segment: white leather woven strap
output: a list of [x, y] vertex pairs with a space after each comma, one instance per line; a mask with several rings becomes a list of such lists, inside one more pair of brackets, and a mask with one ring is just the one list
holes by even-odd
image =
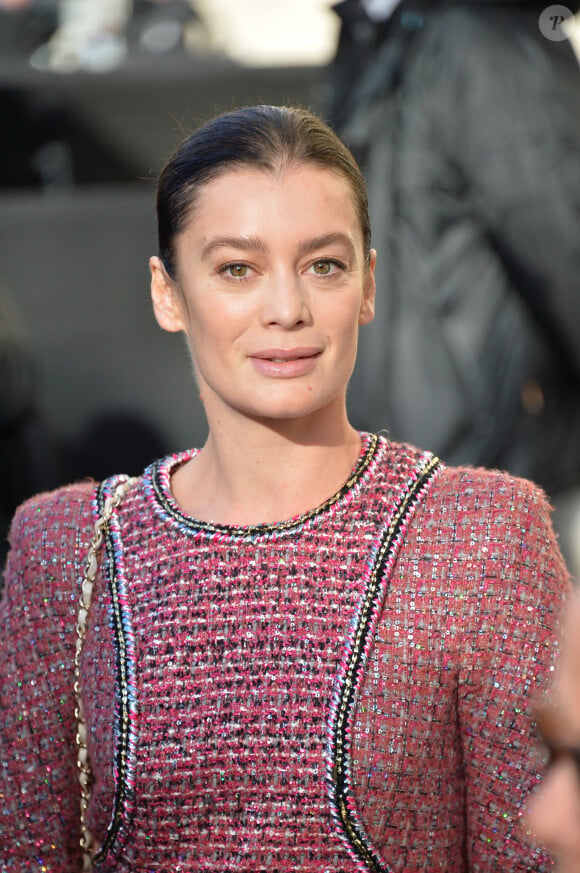
[[92, 870], [93, 859], [97, 846], [86, 824], [86, 814], [91, 794], [91, 785], [92, 777], [87, 746], [87, 733], [81, 691], [80, 677], [81, 669], [81, 656], [87, 631], [89, 610], [91, 604], [94, 584], [98, 568], [98, 554], [104, 539], [104, 533], [115, 510], [123, 499], [129, 487], [135, 480], [125, 476], [117, 484], [113, 493], [106, 498], [102, 513], [94, 524], [94, 531], [89, 548], [83, 576], [76, 629], [77, 633], [75, 658], [74, 689], [76, 702], [75, 715], [77, 726], [76, 738], [80, 787], [81, 788], [80, 815], [81, 830], [80, 843], [83, 854], [83, 872]]

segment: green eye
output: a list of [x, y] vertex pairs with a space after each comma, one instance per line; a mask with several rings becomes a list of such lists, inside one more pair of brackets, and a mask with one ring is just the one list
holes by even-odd
[[231, 276], [235, 278], [243, 278], [247, 275], [248, 267], [244, 264], [230, 264], [227, 269]]
[[320, 260], [313, 264], [314, 271], [319, 275], [325, 275], [329, 273], [331, 269], [331, 262], [327, 260]]

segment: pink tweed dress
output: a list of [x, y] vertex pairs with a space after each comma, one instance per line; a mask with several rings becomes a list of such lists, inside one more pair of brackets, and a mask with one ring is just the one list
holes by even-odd
[[[538, 777], [529, 704], [544, 689], [555, 656], [558, 621], [570, 584], [553, 535], [545, 496], [532, 484], [497, 472], [444, 466], [428, 453], [365, 433], [359, 461], [345, 485], [320, 507], [283, 523], [238, 527], [200, 522], [182, 513], [169, 491], [171, 472], [194, 452], [161, 459], [133, 484], [111, 523], [102, 556], [81, 666], [94, 783], [87, 821], [102, 847], [94, 862], [95, 873], [261, 873], [354, 873], [359, 870], [386, 873], [488, 873], [550, 870], [551, 860], [527, 843], [520, 814]], [[80, 868], [79, 807], [73, 684], [76, 613], [82, 568], [96, 516], [116, 478], [101, 484], [81, 483], [30, 499], [15, 515], [0, 618], [0, 871], [72, 873]]]

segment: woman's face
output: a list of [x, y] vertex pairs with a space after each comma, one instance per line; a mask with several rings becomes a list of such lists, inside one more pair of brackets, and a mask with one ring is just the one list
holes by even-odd
[[347, 382], [354, 366], [359, 325], [371, 321], [374, 310], [374, 251], [369, 265], [365, 263], [361, 228], [347, 182], [338, 174], [311, 164], [291, 165], [278, 174], [251, 168], [231, 169], [203, 187], [189, 223], [176, 240], [176, 258], [179, 280], [174, 283], [168, 278], [158, 258], [151, 258], [153, 303], [161, 327], [186, 332], [207, 417], [233, 415], [272, 420], [300, 418], [324, 409], [343, 409]]

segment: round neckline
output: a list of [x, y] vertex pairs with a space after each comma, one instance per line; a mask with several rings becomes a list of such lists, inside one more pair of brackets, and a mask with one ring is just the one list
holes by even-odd
[[340, 488], [324, 501], [306, 512], [278, 522], [243, 525], [224, 524], [202, 520], [188, 514], [179, 506], [171, 490], [171, 478], [176, 469], [199, 454], [199, 449], [192, 449], [162, 458], [154, 463], [145, 471], [144, 478], [146, 490], [150, 493], [157, 508], [165, 518], [178, 523], [181, 528], [192, 532], [236, 538], [251, 538], [292, 531], [320, 516], [333, 507], [338, 507], [360, 483], [383, 443], [379, 435], [361, 432], [361, 450], [349, 476]]

